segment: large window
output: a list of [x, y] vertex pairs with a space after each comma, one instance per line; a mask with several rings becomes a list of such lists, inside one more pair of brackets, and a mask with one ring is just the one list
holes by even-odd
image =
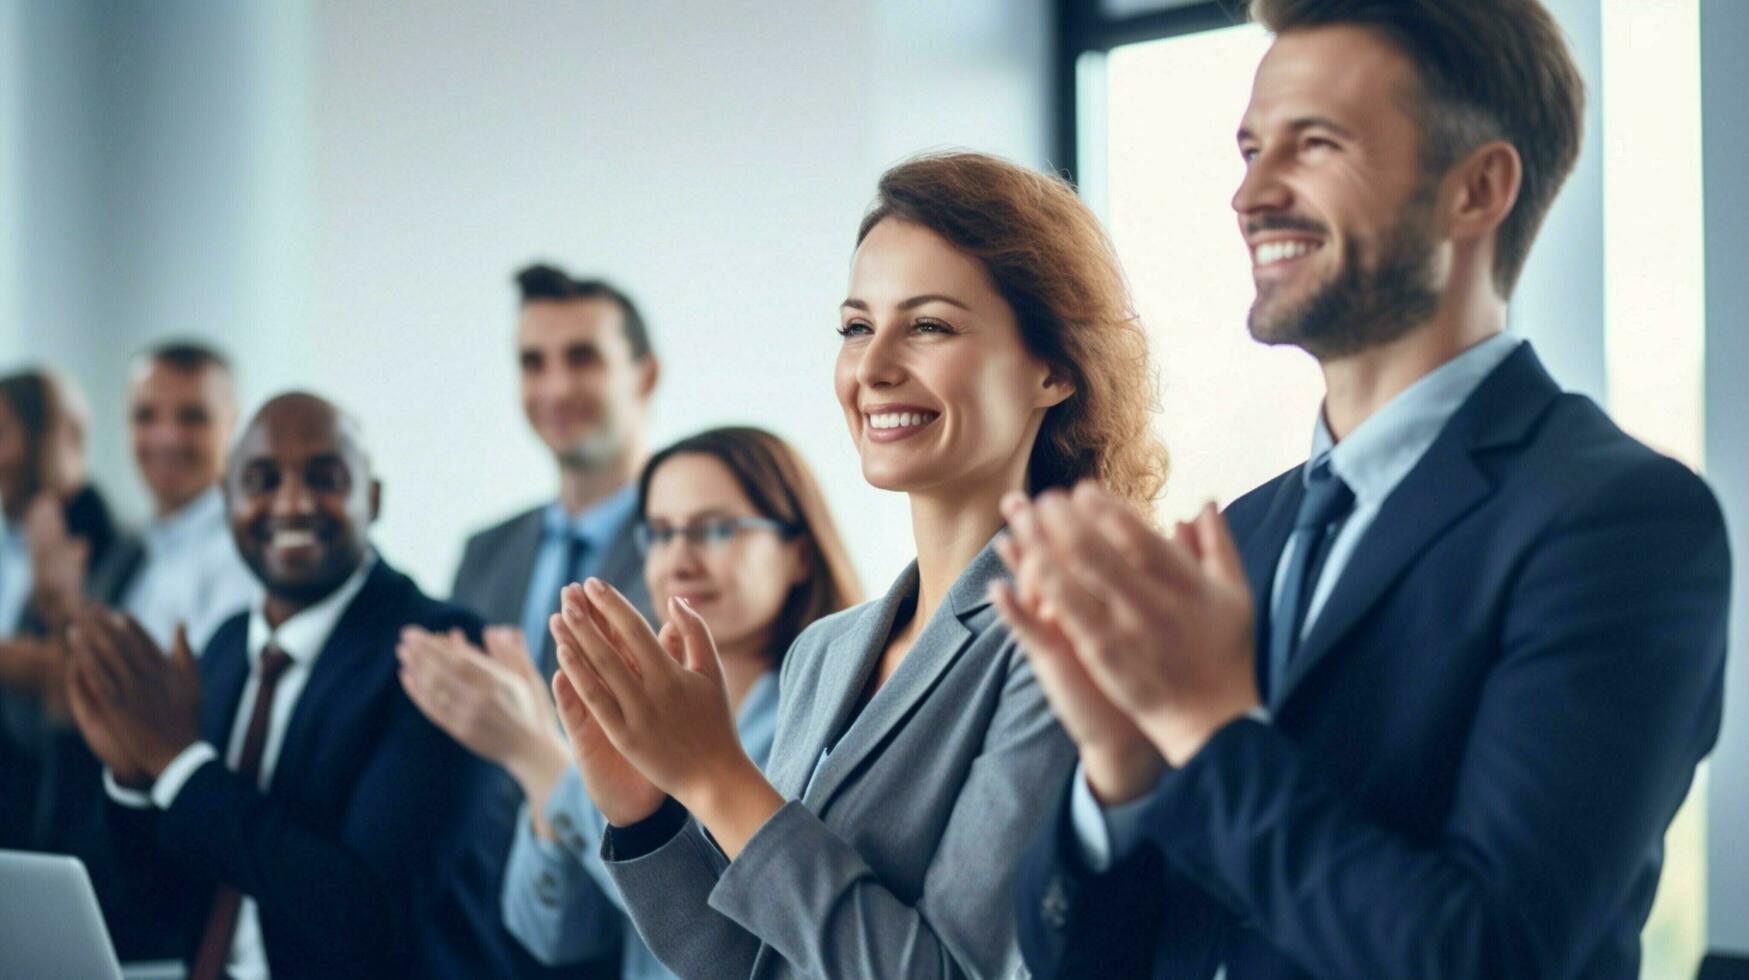
[[1295, 349], [1263, 347], [1250, 339], [1245, 323], [1253, 292], [1249, 257], [1229, 202], [1244, 170], [1233, 136], [1249, 95], [1251, 76], [1269, 38], [1253, 25], [1238, 25], [1128, 44], [1082, 55], [1077, 67], [1080, 178], [1091, 202], [1106, 221], [1132, 285], [1140, 314], [1151, 335], [1161, 383], [1161, 428], [1173, 461], [1161, 515], [1169, 520], [1189, 516], [1210, 498], [1223, 505], [1306, 457], [1321, 393], [1321, 380], [1311, 360]]
[[[1162, 513], [1168, 520], [1186, 515], [1211, 498], [1223, 504], [1306, 457], [1322, 383], [1311, 360], [1297, 351], [1265, 349], [1249, 340], [1244, 321], [1252, 295], [1249, 262], [1229, 203], [1243, 173], [1233, 137], [1268, 35], [1243, 21], [1228, 3], [1187, 0], [1063, 0], [1065, 117], [1072, 139], [1058, 150], [1086, 197], [1108, 224], [1151, 337], [1162, 384], [1162, 433], [1174, 458]], [[1704, 350], [1697, 0], [1598, 0], [1602, 78], [1590, 78], [1591, 97], [1603, 101], [1605, 348], [1610, 411], [1624, 427], [1646, 441], [1700, 468]], [[1665, 874], [1645, 937], [1644, 976], [1692, 976], [1705, 944], [1704, 769], [1666, 840]]]

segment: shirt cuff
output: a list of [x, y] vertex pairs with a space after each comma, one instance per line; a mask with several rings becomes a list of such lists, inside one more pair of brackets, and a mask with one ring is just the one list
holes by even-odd
[[[1071, 803], [1071, 819], [1083, 862], [1092, 873], [1101, 874], [1134, 850], [1146, 836], [1144, 822], [1145, 811], [1160, 783], [1135, 800], [1109, 807], [1101, 805], [1091, 791], [1083, 766], [1076, 765]], [[1167, 778], [1163, 773], [1161, 783]]]
[[218, 759], [217, 750], [208, 742], [195, 742], [187, 747], [166, 766], [152, 786], [150, 794], [151, 801], [158, 807], [166, 810], [170, 808], [183, 787], [194, 772], [207, 763]]
[[602, 843], [601, 854], [603, 860], [613, 862], [634, 860], [654, 852], [670, 841], [685, 828], [690, 815], [682, 805], [671, 797], [667, 797], [657, 811], [640, 822], [624, 827], [609, 825]]
[[597, 850], [599, 841], [606, 831], [607, 823], [589, 797], [576, 767], [569, 766], [547, 799], [542, 816], [555, 835], [556, 841], [535, 839], [539, 847], [556, 849], [562, 848], [581, 861]]
[[108, 797], [117, 804], [133, 809], [148, 810], [153, 808], [153, 802], [149, 793], [121, 786], [115, 779], [112, 771], [105, 766], [102, 776], [103, 786]]

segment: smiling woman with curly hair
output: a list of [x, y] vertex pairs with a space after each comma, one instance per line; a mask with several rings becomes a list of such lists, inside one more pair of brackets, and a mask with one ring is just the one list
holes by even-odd
[[1011, 909], [1020, 851], [1051, 805], [1039, 789], [1068, 779], [1075, 753], [1040, 692], [1025, 656], [991, 606], [991, 587], [1007, 575], [996, 548], [1003, 496], [1094, 479], [1145, 511], [1164, 481], [1165, 456], [1148, 423], [1154, 396], [1146, 346], [1111, 248], [1097, 221], [1066, 183], [985, 155], [955, 154], [917, 158], [888, 171], [858, 233], [848, 295], [839, 312], [835, 390], [868, 483], [909, 497], [917, 559], [881, 598], [815, 622], [784, 658], [776, 740], [763, 773], [737, 744], [715, 645], [704, 618], [675, 602], [658, 637], [623, 598], [599, 581], [568, 587], [553, 626], [563, 672], [554, 687], [587, 789], [612, 824], [602, 854], [640, 934], [667, 967], [684, 976], [829, 977], [1009, 977], [1020, 968]]

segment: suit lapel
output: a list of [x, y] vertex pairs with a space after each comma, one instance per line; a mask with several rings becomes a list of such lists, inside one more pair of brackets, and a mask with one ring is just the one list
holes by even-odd
[[1301, 468], [1297, 467], [1278, 479], [1265, 513], [1256, 527], [1247, 531], [1235, 528], [1235, 532], [1243, 542], [1240, 550], [1253, 598], [1255, 667], [1259, 672], [1267, 661], [1266, 647], [1274, 577], [1282, 552], [1291, 533], [1295, 515], [1304, 492]]
[[544, 525], [544, 508], [536, 508], [517, 520], [506, 532], [506, 539], [501, 553], [507, 557], [495, 578], [493, 608], [503, 611], [504, 622], [520, 625], [532, 574], [542, 541]]
[[379, 686], [374, 675], [393, 662], [393, 630], [383, 628], [399, 609], [399, 591], [407, 582], [379, 557], [365, 584], [344, 611], [327, 638], [294, 709], [283, 739], [273, 781], [275, 786], [292, 786], [314, 747], [325, 721], [339, 716], [341, 705], [374, 697]]
[[1381, 596], [1413, 560], [1452, 523], [1490, 494], [1492, 486], [1471, 461], [1468, 449], [1443, 435], [1389, 496], [1358, 545], [1301, 646], [1289, 664], [1282, 682], [1272, 690], [1272, 708], [1283, 703], [1301, 681]]
[[113, 607], [121, 607], [135, 579], [144, 566], [147, 556], [146, 547], [141, 539], [132, 536], [119, 540], [105, 559], [90, 576], [86, 591], [90, 597]]
[[1467, 399], [1420, 461], [1386, 499], [1374, 521], [1362, 537], [1280, 685], [1272, 692], [1271, 708], [1278, 708], [1403, 574], [1404, 570], [1452, 525], [1493, 493], [1493, 483], [1478, 463], [1476, 454], [1520, 442], [1559, 392], [1526, 343], [1506, 359]]
[[843, 632], [829, 642], [811, 692], [814, 704], [806, 716], [798, 750], [771, 757], [781, 768], [774, 767], [770, 774], [774, 787], [789, 796], [800, 799], [822, 751], [849, 725], [858, 700], [885, 647], [895, 619], [904, 602], [917, 591], [917, 569], [914, 562], [901, 573], [884, 596], [859, 608]]
[[844, 732], [803, 800], [818, 814], [843, 783], [911, 715], [977, 634], [967, 622], [988, 605], [988, 585], [1005, 572], [993, 548], [987, 544], [950, 588], [949, 593], [887, 682], [880, 688], [846, 730], [842, 726], [891, 636], [892, 618], [902, 600], [915, 592], [915, 569], [907, 573], [909, 587], [905, 593], [889, 593], [890, 607], [875, 628], [859, 636], [863, 667], [851, 684], [839, 689], [847, 699], [835, 719], [831, 732]]
[[231, 733], [249, 671], [247, 652], [247, 625], [241, 628], [224, 630], [223, 636], [235, 638], [234, 642], [226, 642], [222, 648], [212, 641], [198, 662], [201, 673], [202, 687], [201, 730], [207, 741], [217, 749], [222, 760], [227, 757]]

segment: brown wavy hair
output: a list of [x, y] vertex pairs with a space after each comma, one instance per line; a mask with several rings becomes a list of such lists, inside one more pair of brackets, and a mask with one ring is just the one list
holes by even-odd
[[1028, 466], [1028, 490], [1035, 493], [1093, 478], [1149, 515], [1167, 476], [1167, 451], [1150, 426], [1158, 401], [1147, 341], [1114, 250], [1099, 221], [1067, 182], [985, 154], [957, 152], [918, 156], [889, 169], [880, 179], [876, 201], [863, 219], [857, 237], [858, 245], [880, 221], [893, 218], [923, 226], [981, 262], [1015, 313], [1023, 342], [1030, 353], [1072, 380], [1074, 395], [1047, 411]]
[[801, 543], [809, 571], [805, 579], [792, 588], [772, 625], [769, 649], [773, 665], [777, 666], [798, 635], [815, 620], [861, 602], [861, 586], [818, 484], [800, 454], [780, 437], [757, 427], [733, 426], [710, 429], [681, 440], [657, 452], [645, 464], [638, 481], [638, 521], [647, 519], [648, 490], [654, 475], [664, 462], [681, 455], [706, 455], [725, 464], [759, 515], [783, 523], [787, 537]]

